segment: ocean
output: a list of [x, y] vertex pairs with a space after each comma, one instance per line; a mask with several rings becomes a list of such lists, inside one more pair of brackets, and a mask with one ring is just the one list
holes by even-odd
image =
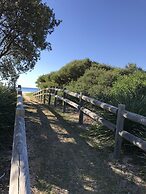
[[25, 93], [29, 93], [36, 92], [40, 89], [36, 88], [32, 88], [26, 87], [22, 87], [22, 92]]

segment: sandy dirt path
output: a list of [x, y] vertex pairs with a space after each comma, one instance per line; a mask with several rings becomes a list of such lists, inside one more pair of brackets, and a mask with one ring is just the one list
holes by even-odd
[[70, 123], [68, 123], [56, 112], [51, 108], [35, 102], [28, 97], [25, 97], [26, 123], [26, 127], [27, 139], [30, 173], [32, 193], [39, 194], [45, 194], [49, 193], [54, 194], [91, 194], [95, 193], [100, 194], [120, 194], [125, 193], [133, 194], [142, 193], [137, 185], [133, 185], [130, 181], [125, 181], [121, 176], [117, 175], [112, 171], [107, 162], [100, 158], [101, 152], [91, 147], [79, 136], [80, 130]]

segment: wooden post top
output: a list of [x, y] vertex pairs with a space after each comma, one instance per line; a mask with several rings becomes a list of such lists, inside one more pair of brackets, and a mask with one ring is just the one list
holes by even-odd
[[21, 85], [17, 85], [19, 86], [17, 87], [21, 89]]

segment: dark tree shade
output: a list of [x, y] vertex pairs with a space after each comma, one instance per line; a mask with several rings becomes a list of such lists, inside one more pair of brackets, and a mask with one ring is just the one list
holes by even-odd
[[45, 4], [40, 1], [42, 0], [1, 0], [0, 3], [0, 71], [1, 77], [9, 78], [9, 76], [14, 77], [20, 73], [25, 72], [31, 69], [35, 66], [36, 61], [40, 58], [40, 51], [46, 49], [51, 50], [51, 44], [46, 41], [47, 36], [48, 32], [50, 35], [54, 30], [55, 27], [59, 25], [61, 21], [55, 19], [55, 15], [52, 9], [51, 9]]

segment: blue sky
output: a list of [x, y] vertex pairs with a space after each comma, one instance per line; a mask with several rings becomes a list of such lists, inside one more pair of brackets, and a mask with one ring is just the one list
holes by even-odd
[[28, 87], [34, 87], [36, 79], [41, 75], [60, 69], [64, 65], [75, 59], [79, 59], [90, 58], [91, 60], [111, 65], [117, 67], [123, 67], [129, 63], [134, 63], [146, 70], [146, 0], [46, 0], [45, 2], [52, 8], [53, 8], [57, 18], [63, 20], [59, 27], [58, 26], [52, 34], [48, 36], [48, 41], [51, 42], [53, 50], [51, 52], [43, 51], [41, 54], [41, 59], [37, 63], [33, 71], [26, 74], [21, 75], [17, 83]]

